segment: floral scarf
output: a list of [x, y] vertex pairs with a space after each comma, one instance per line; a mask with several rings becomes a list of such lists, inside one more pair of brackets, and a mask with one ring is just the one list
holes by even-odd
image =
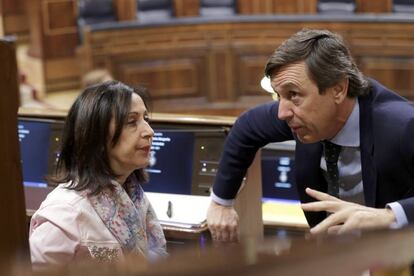
[[97, 195], [88, 197], [93, 207], [108, 229], [118, 241], [123, 249], [124, 253], [131, 253], [142, 254], [149, 258], [166, 255], [166, 241], [161, 227], [154, 211], [143, 191], [135, 176], [131, 175], [127, 180], [125, 184], [125, 190], [118, 182], [113, 182], [113, 189], [106, 189]]

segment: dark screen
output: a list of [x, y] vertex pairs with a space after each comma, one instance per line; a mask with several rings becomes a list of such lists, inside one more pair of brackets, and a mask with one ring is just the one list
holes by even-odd
[[261, 162], [262, 170], [262, 186], [263, 200], [291, 200], [295, 201], [299, 200], [294, 175], [294, 150], [270, 149], [265, 148], [262, 152], [262, 158]]
[[194, 151], [194, 133], [192, 132], [181, 130], [155, 130], [151, 151], [150, 167], [146, 170], [149, 174], [149, 182], [143, 185], [144, 191], [180, 194], [192, 194], [192, 188], [193, 161]]
[[30, 187], [46, 187], [47, 184], [44, 178], [48, 173], [48, 162], [51, 130], [50, 126], [50, 122], [40, 121], [33, 121], [19, 120], [18, 127], [18, 133], [20, 144], [20, 151], [23, 173], [23, 177], [24, 185]]

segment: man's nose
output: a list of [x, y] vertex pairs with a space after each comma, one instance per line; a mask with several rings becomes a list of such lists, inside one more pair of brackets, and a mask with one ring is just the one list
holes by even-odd
[[285, 100], [280, 99], [279, 102], [278, 114], [278, 118], [281, 120], [286, 120], [290, 119], [293, 115], [293, 113], [291, 107], [291, 103]]

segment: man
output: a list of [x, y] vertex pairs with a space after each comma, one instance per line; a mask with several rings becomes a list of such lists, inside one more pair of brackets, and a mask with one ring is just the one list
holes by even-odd
[[[340, 37], [328, 31], [305, 29], [295, 34], [276, 49], [266, 65], [265, 74], [270, 78], [272, 87], [279, 97], [279, 101], [261, 105], [246, 112], [235, 123], [226, 141], [212, 193], [212, 200], [208, 213], [208, 224], [214, 240], [227, 242], [238, 240], [238, 217], [232, 205], [242, 180], [258, 149], [271, 142], [296, 140], [295, 163], [296, 181], [305, 214], [313, 234], [326, 233], [343, 233], [358, 229], [399, 227], [414, 221], [414, 121], [414, 108], [407, 100], [388, 90], [375, 81], [366, 79], [358, 69]], [[336, 149], [338, 161], [331, 161], [331, 145]]]

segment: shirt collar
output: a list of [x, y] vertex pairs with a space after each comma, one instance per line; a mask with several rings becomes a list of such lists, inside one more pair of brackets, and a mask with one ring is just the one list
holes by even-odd
[[356, 100], [352, 112], [348, 118], [345, 124], [335, 137], [330, 140], [331, 142], [341, 146], [348, 147], [358, 147], [360, 146], [359, 123], [359, 105], [358, 100]]

